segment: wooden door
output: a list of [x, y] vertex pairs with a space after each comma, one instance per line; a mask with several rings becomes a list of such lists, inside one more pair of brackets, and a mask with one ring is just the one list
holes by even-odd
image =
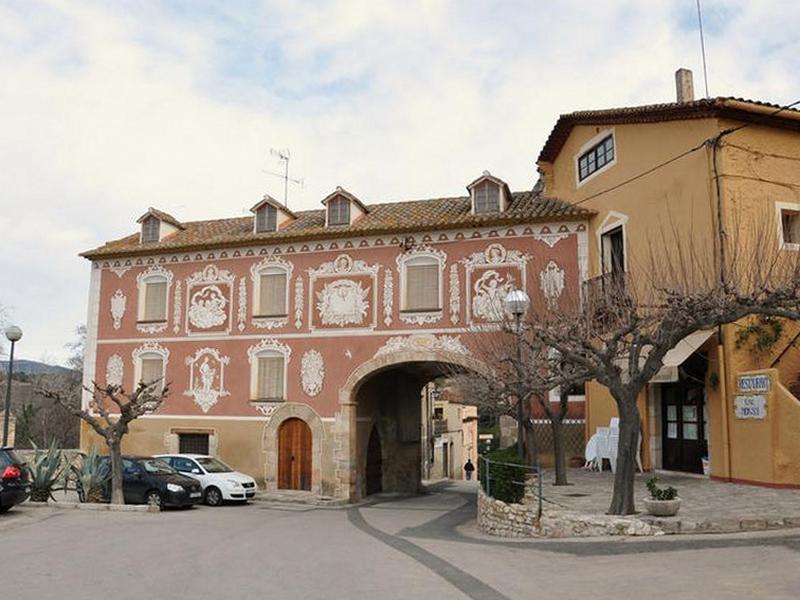
[[283, 422], [279, 429], [278, 436], [278, 489], [311, 490], [312, 452], [312, 436], [310, 428], [302, 419], [292, 418]]
[[366, 466], [366, 494], [369, 495], [382, 492], [382, 449], [379, 435], [376, 427], [373, 427], [368, 444]]
[[706, 456], [708, 451], [704, 418], [704, 391], [702, 387], [683, 382], [662, 385], [662, 446], [663, 450], [662, 461], [664, 469], [698, 473], [702, 473], [702, 457]]

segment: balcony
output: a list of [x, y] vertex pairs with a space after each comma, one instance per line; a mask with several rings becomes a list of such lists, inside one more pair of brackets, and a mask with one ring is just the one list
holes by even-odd
[[589, 279], [583, 283], [582, 292], [582, 305], [585, 314], [591, 315], [600, 322], [607, 323], [622, 311], [630, 310], [634, 304], [630, 293], [631, 289], [628, 272], [613, 272]]

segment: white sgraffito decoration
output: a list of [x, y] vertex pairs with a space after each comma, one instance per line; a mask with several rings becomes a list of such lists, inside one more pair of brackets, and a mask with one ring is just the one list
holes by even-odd
[[297, 330], [302, 327], [302, 320], [304, 301], [304, 286], [302, 277], [299, 275], [295, 281], [294, 308], [295, 319], [294, 324]]
[[108, 359], [106, 367], [106, 384], [121, 387], [123, 382], [124, 372], [124, 365], [122, 357], [117, 353], [111, 355]]
[[194, 355], [186, 358], [186, 363], [189, 368], [189, 389], [185, 391], [184, 395], [192, 397], [203, 413], [207, 413], [218, 402], [219, 398], [230, 395], [224, 388], [224, 369], [229, 363], [229, 357], [221, 355], [217, 349], [205, 347], [196, 351]]
[[312, 349], [305, 352], [301, 360], [301, 380], [303, 389], [307, 395], [312, 397], [317, 395], [321, 392], [323, 384], [325, 372], [323, 358], [320, 352], [315, 349]]
[[450, 319], [452, 324], [454, 325], [458, 323], [460, 316], [460, 307], [461, 301], [459, 276], [457, 263], [450, 266], [450, 279], [449, 283], [450, 287]]
[[393, 303], [394, 288], [393, 283], [393, 275], [391, 269], [385, 269], [383, 292], [383, 307], [384, 323], [386, 326], [390, 326], [392, 321]]
[[116, 330], [120, 329], [122, 320], [126, 311], [127, 299], [121, 289], [118, 289], [111, 298], [110, 307], [113, 325], [114, 329]]
[[560, 268], [555, 261], [550, 260], [543, 271], [540, 274], [540, 287], [545, 298], [548, 309], [553, 310], [557, 310], [559, 306], [559, 300], [565, 286], [565, 277], [564, 270]]
[[399, 352], [414, 351], [443, 352], [454, 354], [469, 355], [470, 353], [460, 340], [460, 336], [442, 335], [437, 336], [432, 334], [420, 334], [422, 335], [400, 336], [396, 336], [389, 338], [385, 344], [376, 352], [376, 356]]
[[239, 283], [237, 320], [238, 324], [237, 326], [239, 331], [241, 332], [245, 329], [247, 312], [247, 287], [245, 278], [241, 278]]
[[180, 333], [182, 312], [182, 291], [181, 282], [177, 281], [175, 286], [173, 310], [173, 333]]
[[317, 308], [323, 325], [337, 325], [342, 327], [346, 325], [361, 325], [366, 317], [369, 306], [368, 298], [370, 287], [363, 288], [362, 283], [347, 279], [340, 279], [327, 284], [317, 294]]
[[[461, 261], [466, 267], [466, 289], [471, 298], [467, 298], [468, 321], [470, 325], [475, 318], [485, 322], [497, 322], [506, 318], [504, 300], [508, 292], [514, 289], [526, 289], [526, 266], [531, 256], [518, 250], [507, 250], [501, 243], [491, 243], [481, 252], [476, 252]], [[513, 274], [506, 271], [508, 267], [518, 269], [521, 281], [517, 281]]]
[[194, 327], [200, 329], [208, 329], [220, 327], [229, 320], [230, 304], [235, 277], [228, 270], [221, 270], [213, 264], [209, 264], [201, 271], [195, 273], [186, 280], [187, 306], [187, 314], [188, 322]]

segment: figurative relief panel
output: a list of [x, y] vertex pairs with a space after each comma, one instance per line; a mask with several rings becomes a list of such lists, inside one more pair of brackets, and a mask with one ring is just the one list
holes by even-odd
[[320, 352], [315, 349], [312, 349], [305, 352], [301, 360], [301, 380], [303, 389], [307, 395], [312, 397], [318, 395], [322, 389], [325, 373], [323, 357]]
[[504, 303], [506, 295], [514, 289], [526, 289], [526, 266], [530, 256], [517, 250], [507, 250], [502, 244], [492, 243], [482, 252], [473, 253], [469, 258], [463, 260], [467, 274], [467, 283], [466, 288], [469, 295], [467, 306], [469, 322], [479, 324], [500, 322], [506, 318]]
[[120, 288], [118, 289], [111, 298], [111, 311], [113, 326], [115, 330], [120, 329], [122, 320], [126, 311], [126, 297]]
[[202, 271], [194, 274], [186, 280], [187, 316], [186, 328], [188, 333], [230, 333], [232, 317], [232, 301], [234, 277], [229, 271], [218, 269], [214, 264], [206, 266]]
[[229, 357], [220, 355], [217, 349], [209, 348], [202, 348], [192, 356], [186, 358], [186, 363], [189, 368], [189, 389], [185, 391], [184, 395], [192, 397], [194, 401], [205, 414], [218, 402], [220, 397], [231, 395], [224, 388], [224, 367], [229, 364]]
[[563, 269], [561, 269], [555, 261], [550, 260], [544, 269], [540, 274], [540, 286], [546, 301], [547, 308], [551, 310], [558, 310], [559, 306], [559, 300], [565, 286], [565, 274]]
[[313, 302], [309, 302], [310, 322], [311, 328], [375, 327], [377, 318], [376, 297], [377, 280], [379, 265], [368, 265], [362, 260], [353, 260], [349, 255], [341, 254], [333, 261], [326, 263], [315, 269], [309, 269], [309, 295]]

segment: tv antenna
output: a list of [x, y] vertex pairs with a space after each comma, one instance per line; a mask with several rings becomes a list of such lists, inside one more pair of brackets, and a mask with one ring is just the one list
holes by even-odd
[[701, 46], [702, 61], [705, 91], [705, 97], [709, 98], [708, 78], [707, 69], [706, 53], [704, 39], [703, 24], [701, 2], [700, 0], [696, 0], [697, 13], [699, 29], [699, 34]]
[[284, 181], [284, 192], [283, 203], [288, 209], [288, 184], [291, 183], [298, 185], [302, 188], [304, 184], [304, 179], [298, 179], [289, 177], [289, 169], [290, 153], [289, 149], [276, 149], [273, 148], [269, 150], [271, 155], [277, 157], [279, 161], [283, 163], [283, 173], [262, 169], [262, 171], [270, 175], [282, 178]]

